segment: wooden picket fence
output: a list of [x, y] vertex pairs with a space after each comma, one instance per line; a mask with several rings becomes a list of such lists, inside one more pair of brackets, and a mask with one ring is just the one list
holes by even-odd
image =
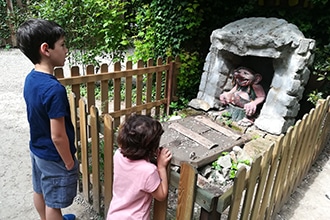
[[[180, 65], [180, 60], [168, 58], [165, 65], [161, 59], [157, 60], [157, 66], [153, 66], [154, 61], [150, 60], [145, 68], [142, 61], [137, 69], [133, 69], [129, 61], [126, 70], [120, 70], [120, 65], [115, 63], [114, 72], [107, 72], [108, 67], [102, 65], [100, 74], [95, 74], [92, 67], [87, 67], [87, 75], [81, 76], [75, 67], [71, 71], [71, 75], [77, 75], [69, 78], [63, 78], [63, 70], [57, 70], [56, 74], [62, 84], [70, 87], [73, 92], [69, 97], [73, 120], [77, 136], [78, 157], [81, 163], [81, 191], [87, 201], [93, 205], [93, 209], [102, 215], [106, 215], [112, 196], [113, 151], [116, 149], [114, 135], [120, 122], [120, 118], [135, 112], [143, 114], [151, 114], [151, 108], [155, 109], [155, 115], [159, 114], [159, 108], [163, 107], [168, 114], [170, 101], [175, 99], [176, 79]], [[330, 113], [329, 109], [330, 97], [325, 100], [319, 101], [318, 105], [307, 114], [293, 126], [288, 129], [287, 133], [280, 136], [269, 148], [264, 154], [255, 159], [249, 171], [242, 168], [238, 171], [232, 187], [219, 197], [214, 198], [209, 203], [212, 207], [212, 212], [199, 219], [223, 219], [227, 214], [229, 219], [273, 219], [276, 214], [301, 182], [329, 139], [330, 125]], [[170, 183], [179, 189], [177, 200], [176, 220], [189, 220], [193, 218], [194, 204], [201, 190], [196, 184], [197, 172], [189, 163], [182, 163], [179, 175], [174, 171], [169, 171]], [[105, 107], [95, 108], [94, 90], [96, 81], [100, 81], [101, 89], [101, 100], [108, 105], [108, 100], [113, 99], [113, 112]], [[159, 202], [155, 201], [153, 208], [153, 219], [165, 220], [167, 215], [167, 201]], [[132, 77], [136, 77], [136, 98], [135, 103], [131, 103], [132, 97]], [[109, 97], [107, 91], [109, 80], [114, 82], [114, 97]], [[87, 98], [80, 97], [80, 84], [86, 84], [87, 90]], [[122, 101], [119, 94], [123, 86], [125, 90], [125, 107], [121, 109]], [[153, 86], [157, 87], [155, 94], [156, 98], [151, 96], [150, 90]], [[142, 87], [146, 87], [146, 99], [142, 100], [143, 91]], [[157, 79], [165, 79], [165, 83], [161, 84]]]
[[[137, 68], [134, 69], [131, 61], [126, 62], [126, 69], [122, 71], [120, 62], [115, 63], [113, 69], [115, 70], [110, 73], [108, 64], [102, 64], [100, 68], [100, 73], [95, 73], [93, 64], [86, 67], [86, 75], [83, 75], [78, 67], [71, 67], [71, 77], [65, 78], [63, 69], [59, 68], [55, 69], [54, 74], [62, 84], [72, 91], [69, 95], [69, 99], [71, 110], [71, 116], [76, 134], [77, 155], [81, 164], [80, 169], [81, 175], [80, 188], [86, 200], [92, 204], [95, 211], [105, 216], [112, 196], [112, 175], [113, 171], [112, 162], [113, 152], [115, 148], [114, 134], [123, 119], [133, 113], [151, 115], [159, 117], [163, 114], [170, 114], [170, 103], [176, 99], [176, 80], [180, 65], [180, 61], [178, 57], [174, 58], [170, 57], [164, 61], [160, 58], [155, 61], [153, 59], [149, 59], [146, 64], [141, 60], [137, 62]], [[165, 216], [167, 203], [165, 202], [155, 202], [155, 217], [158, 215], [157, 219], [162, 219], [161, 215]], [[95, 93], [96, 81], [100, 86], [101, 105], [97, 109]], [[86, 88], [86, 97], [81, 97], [82, 86]], [[109, 91], [109, 84], [113, 83], [113, 91]], [[120, 96], [124, 93], [124, 99]]]
[[217, 207], [217, 211], [221, 213], [230, 206], [228, 219], [234, 220], [241, 219], [245, 220], [266, 219], [274, 219], [276, 215], [292, 193], [295, 191], [325, 146], [329, 139], [330, 125], [330, 112], [329, 110], [330, 96], [325, 100], [321, 100], [314, 109], [313, 109], [300, 120], [296, 122], [294, 126], [290, 127], [285, 135], [281, 135], [274, 144], [270, 146], [269, 150], [257, 158], [253, 163], [249, 172], [244, 168], [239, 169], [235, 178], [233, 187], [222, 195], [218, 200]]

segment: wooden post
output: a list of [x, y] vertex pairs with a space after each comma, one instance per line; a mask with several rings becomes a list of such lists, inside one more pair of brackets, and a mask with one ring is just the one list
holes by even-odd
[[[114, 107], [114, 111], [116, 111], [120, 110], [121, 106], [121, 78], [115, 78], [114, 81], [114, 96], [113, 101]], [[119, 126], [120, 122], [120, 116], [114, 118], [114, 127], [117, 128]], [[121, 64], [120, 62], [116, 62], [114, 65], [114, 71], [120, 71], [121, 69]]]
[[167, 104], [166, 111], [167, 115], [170, 115], [171, 114], [170, 109], [170, 105], [172, 101], [172, 92], [173, 86], [172, 88], [173, 78], [173, 74], [175, 66], [175, 62], [171, 62], [169, 63], [170, 67], [168, 72], [167, 89]]
[[87, 113], [86, 104], [83, 99], [79, 99], [79, 106], [80, 126], [80, 135], [81, 155], [81, 163], [82, 183], [83, 195], [88, 201], [89, 202], [91, 201], [90, 196], [89, 176], [89, 172], [88, 165], [89, 167], [88, 158], [89, 158], [88, 151], [88, 142], [87, 125], [88, 127], [87, 120]]
[[[125, 82], [125, 107], [126, 109], [132, 107], [132, 78], [134, 77], [130, 76], [127, 76]], [[127, 61], [126, 64], [126, 70], [132, 70], [132, 65], [133, 67], [132, 61]], [[125, 117], [125, 119], [129, 117], [130, 115], [131, 114], [126, 114]]]
[[[166, 220], [167, 212], [168, 197], [163, 201], [161, 202], [154, 199], [153, 215], [153, 219], [162, 220]], [[167, 167], [167, 171], [168, 183], [170, 183], [170, 162]]]
[[181, 168], [179, 185], [178, 200], [176, 216], [176, 219], [185, 220], [191, 220], [193, 215], [195, 196], [195, 190], [197, 175], [197, 173], [194, 167], [192, 167], [189, 163], [185, 162], [181, 164]]
[[[109, 88], [108, 84], [109, 80], [102, 80], [100, 85], [101, 87], [101, 114], [109, 113], [109, 107], [108, 88]], [[108, 71], [108, 65], [106, 64], [102, 64], [100, 68], [101, 74], [103, 73], [107, 73]]]
[[[81, 96], [80, 95], [80, 84], [74, 84], [76, 85], [72, 85], [71, 89], [74, 94], [75, 94], [76, 100], [76, 105], [79, 105], [79, 101]], [[78, 66], [74, 66], [72, 67], [71, 68], [71, 77], [81, 76], [80, 75], [79, 68]]]
[[93, 209], [98, 213], [100, 213], [101, 198], [100, 193], [101, 195], [100, 180], [100, 167], [99, 160], [100, 162], [99, 153], [99, 116], [97, 108], [95, 106], [91, 106], [90, 109], [91, 123], [90, 121], [91, 127], [92, 148], [92, 179], [93, 187], [92, 185], [93, 193]]
[[114, 139], [113, 120], [112, 118], [109, 114], [105, 114], [104, 117], [104, 215], [106, 216], [108, 211], [109, 205], [112, 198], [113, 178], [113, 149]]

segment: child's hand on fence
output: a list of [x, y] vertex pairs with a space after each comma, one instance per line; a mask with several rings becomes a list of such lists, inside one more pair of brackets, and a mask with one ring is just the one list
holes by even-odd
[[170, 150], [166, 148], [159, 148], [157, 159], [157, 166], [159, 167], [163, 167], [167, 168], [166, 167], [170, 161], [172, 157], [172, 154]]

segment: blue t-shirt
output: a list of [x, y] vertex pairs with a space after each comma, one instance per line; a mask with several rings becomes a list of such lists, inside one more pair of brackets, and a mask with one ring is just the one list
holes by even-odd
[[27, 112], [27, 116], [30, 128], [30, 149], [37, 157], [47, 160], [56, 161], [60, 161], [61, 159], [60, 155], [59, 155], [51, 138], [50, 125], [50, 119], [65, 117], [65, 126], [69, 141], [72, 155], [76, 152], [76, 148], [74, 144], [74, 128], [71, 119], [70, 108], [65, 87], [57, 80], [55, 76], [41, 72], [35, 71], [34, 69], [26, 76], [24, 87], [24, 97], [26, 104]]

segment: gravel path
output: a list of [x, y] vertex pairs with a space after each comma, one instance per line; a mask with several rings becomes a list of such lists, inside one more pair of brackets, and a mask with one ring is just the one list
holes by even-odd
[[[23, 83], [26, 75], [33, 67], [29, 60], [17, 49], [4, 50], [0, 48], [0, 72], [1, 76], [0, 85], [0, 149], [0, 220], [38, 219], [38, 216], [34, 208], [32, 198], [31, 167], [30, 162], [28, 145], [29, 137], [28, 126], [26, 118], [25, 105], [22, 95]], [[330, 192], [330, 163], [329, 159], [330, 153], [330, 141], [322, 154], [314, 165], [309, 173], [297, 190], [290, 198], [275, 220], [284, 220], [288, 219], [297, 220], [312, 219], [323, 220], [330, 219], [330, 201], [325, 195]], [[63, 213], [73, 213], [77, 215], [77, 220], [81, 220], [100, 219], [91, 210], [88, 204], [84, 202], [81, 195], [78, 195], [73, 205], [68, 208], [63, 210]]]

